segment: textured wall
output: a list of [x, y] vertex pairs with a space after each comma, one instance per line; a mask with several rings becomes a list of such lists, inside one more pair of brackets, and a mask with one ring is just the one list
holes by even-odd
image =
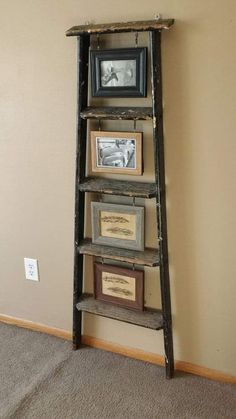
[[[115, 7], [108, 7], [107, 1], [43, 0], [0, 0], [0, 46], [1, 62], [0, 109], [1, 119], [0, 142], [0, 219], [1, 229], [0, 252], [0, 313], [14, 316], [69, 330], [71, 326], [73, 255], [74, 163], [75, 154], [76, 104], [76, 41], [65, 37], [65, 30], [72, 26], [90, 20], [98, 22], [150, 19], [159, 11], [166, 17], [174, 17], [177, 21], [175, 27], [163, 35], [163, 56], [165, 116], [165, 132], [171, 286], [173, 309], [175, 353], [176, 358], [236, 375], [236, 334], [232, 333], [236, 316], [235, 295], [235, 239], [236, 235], [235, 218], [236, 193], [235, 188], [236, 167], [235, 162], [236, 147], [235, 136], [235, 77], [236, 69], [235, 46], [236, 28], [232, 18], [236, 12], [236, 2], [229, 0], [224, 10], [221, 1], [167, 0], [149, 0], [144, 9], [142, 0], [130, 1], [119, 0]], [[86, 316], [85, 333], [132, 347], [159, 353], [163, 352], [162, 334], [106, 319]], [[144, 130], [145, 179], [151, 179], [152, 167], [151, 125], [139, 123], [139, 128]], [[23, 256], [38, 258], [41, 281], [34, 284], [24, 279]], [[152, 305], [156, 303], [155, 293], [160, 293], [154, 270], [146, 269], [146, 301]], [[148, 244], [155, 244], [153, 233], [154, 215], [152, 202], [147, 202], [148, 219], [153, 221], [147, 224], [146, 239]], [[111, 39], [111, 46], [133, 45], [134, 40], [122, 34], [118, 39]], [[87, 288], [91, 288], [91, 271], [87, 263]], [[124, 123], [120, 128], [131, 129], [130, 123]], [[140, 36], [140, 45], [145, 44], [145, 36]], [[114, 123], [106, 127], [117, 129]]]

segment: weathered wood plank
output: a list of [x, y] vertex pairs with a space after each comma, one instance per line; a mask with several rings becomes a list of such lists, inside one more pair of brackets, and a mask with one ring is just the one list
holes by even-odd
[[81, 112], [81, 117], [84, 119], [95, 119], [124, 120], [152, 120], [152, 107], [88, 107]]
[[85, 178], [85, 181], [79, 184], [79, 190], [85, 192], [97, 192], [107, 194], [117, 195], [124, 196], [146, 198], [151, 198], [157, 196], [157, 188], [155, 183], [150, 183], [127, 181], [122, 181], [114, 179], [103, 178], [95, 177]]
[[173, 347], [172, 326], [171, 305], [170, 292], [169, 273], [168, 250], [167, 223], [166, 208], [165, 175], [164, 137], [163, 128], [162, 86], [161, 50], [161, 33], [157, 31], [150, 32], [151, 71], [152, 98], [153, 108], [153, 138], [154, 150], [155, 172], [155, 176], [158, 187], [158, 194], [156, 198], [156, 203], [157, 209], [156, 213], [157, 217], [158, 237], [161, 237], [159, 248], [160, 252], [160, 274], [161, 296], [164, 325], [164, 343], [165, 353], [166, 377], [171, 378], [174, 373], [174, 362]]
[[138, 32], [156, 30], [169, 29], [174, 23], [174, 19], [154, 19], [156, 20], [138, 21], [133, 21], [121, 23], [115, 23], [95, 24], [91, 23], [91, 24], [75, 26], [66, 31], [66, 36], [76, 36], [84, 34], [104, 34], [124, 32]]
[[74, 349], [78, 348], [81, 342], [81, 313], [77, 310], [75, 305], [77, 302], [79, 297], [82, 293], [83, 281], [83, 256], [77, 253], [77, 249], [78, 243], [84, 238], [84, 206], [85, 200], [84, 194], [79, 191], [77, 186], [79, 182], [83, 180], [85, 176], [85, 168], [86, 142], [82, 140], [85, 138], [87, 130], [87, 120], [83, 120], [80, 116], [81, 110], [87, 106], [88, 100], [88, 65], [89, 59], [90, 35], [85, 35], [78, 38], [78, 53], [77, 58], [78, 62], [77, 73], [77, 92], [78, 98], [77, 129], [76, 152], [76, 162], [75, 185], [75, 213], [74, 236], [74, 280], [73, 303], [73, 345]]
[[123, 308], [116, 305], [107, 303], [97, 300], [90, 294], [83, 294], [78, 303], [77, 304], [77, 309], [80, 311], [84, 311], [93, 314], [98, 315], [125, 322], [155, 330], [159, 330], [163, 328], [163, 322], [161, 310], [158, 310], [146, 308], [144, 311], [136, 311], [129, 309]]
[[85, 239], [78, 245], [78, 250], [79, 254], [83, 254], [87, 255], [100, 257], [106, 259], [111, 259], [129, 263], [139, 265], [144, 265], [152, 267], [159, 266], [159, 253], [157, 249], [147, 248], [143, 251], [138, 251], [119, 248], [101, 245], [97, 245], [92, 243], [91, 239]]

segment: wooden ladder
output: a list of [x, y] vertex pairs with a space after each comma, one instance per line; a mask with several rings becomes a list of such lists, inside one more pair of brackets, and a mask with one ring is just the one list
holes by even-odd
[[[81, 344], [81, 332], [82, 312], [88, 312], [156, 330], [163, 329], [164, 337], [166, 377], [172, 378], [174, 371], [173, 342], [169, 273], [165, 183], [165, 171], [163, 129], [161, 54], [161, 34], [163, 29], [169, 29], [174, 23], [174, 19], [119, 23], [99, 25], [86, 25], [73, 27], [67, 31], [66, 36], [77, 36], [78, 42], [78, 82], [77, 86], [78, 94], [77, 133], [76, 168], [75, 197], [75, 232], [74, 265], [73, 323], [73, 346], [76, 350]], [[141, 32], [149, 31], [150, 42], [151, 64], [152, 107], [113, 107], [88, 107], [88, 75], [90, 36], [104, 34], [114, 34], [122, 32]], [[86, 178], [86, 146], [87, 124], [88, 119], [94, 119], [101, 120], [105, 119], [148, 120], [153, 119], [153, 137], [155, 168], [155, 183], [120, 181], [113, 179], [104, 179], [93, 177]], [[151, 249], [147, 248], [142, 252], [96, 245], [92, 243], [90, 239], [84, 239], [84, 224], [85, 196], [86, 192], [106, 193], [133, 197], [154, 198], [156, 203], [157, 225], [157, 235], [160, 249]], [[159, 266], [162, 310], [145, 309], [142, 313], [118, 307], [114, 308], [94, 299], [92, 295], [83, 294], [83, 267], [84, 255], [96, 256], [146, 266]]]

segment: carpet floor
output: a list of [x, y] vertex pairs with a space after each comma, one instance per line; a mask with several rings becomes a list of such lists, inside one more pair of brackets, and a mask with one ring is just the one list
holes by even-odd
[[0, 419], [14, 418], [19, 419], [110, 419], [114, 418], [121, 419], [163, 419], [167, 418], [182, 419], [200, 418], [213, 419], [219, 419], [236, 418], [236, 386], [212, 381], [188, 374], [178, 373], [173, 380], [165, 380], [163, 368], [147, 363], [130, 359], [122, 356], [91, 348], [85, 347], [77, 351], [72, 351], [70, 342], [40, 333], [18, 328], [0, 323], [0, 358], [1, 362], [0, 379]]

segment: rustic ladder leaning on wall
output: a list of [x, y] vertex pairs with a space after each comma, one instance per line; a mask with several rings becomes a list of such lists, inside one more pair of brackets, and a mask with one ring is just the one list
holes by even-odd
[[[172, 378], [174, 370], [171, 305], [170, 294], [167, 231], [166, 210], [165, 175], [163, 131], [161, 56], [161, 33], [163, 29], [169, 29], [174, 23], [174, 19], [160, 20], [96, 25], [86, 25], [73, 27], [66, 32], [66, 36], [77, 36], [78, 42], [78, 107], [77, 130], [76, 174], [75, 231], [74, 276], [73, 325], [73, 343], [74, 349], [78, 348], [81, 342], [81, 324], [83, 311], [157, 330], [163, 329], [165, 354], [166, 378]], [[90, 39], [90, 35], [113, 34], [124, 32], [142, 32], [149, 31], [150, 41], [151, 65], [152, 107], [113, 107], [88, 107], [88, 72]], [[133, 182], [119, 181], [114, 179], [86, 178], [86, 146], [87, 124], [88, 119], [137, 120], [153, 120], [153, 136], [155, 167], [155, 183]], [[147, 198], [155, 198], [156, 206], [159, 246], [158, 250], [146, 248], [143, 252], [114, 248], [92, 244], [91, 239], [84, 239], [84, 220], [85, 192], [89, 192]], [[83, 261], [84, 255], [89, 255], [147, 266], [160, 266], [160, 278], [162, 310], [147, 309], [143, 312], [136, 312], [103, 303], [94, 299], [91, 295], [83, 294]]]

